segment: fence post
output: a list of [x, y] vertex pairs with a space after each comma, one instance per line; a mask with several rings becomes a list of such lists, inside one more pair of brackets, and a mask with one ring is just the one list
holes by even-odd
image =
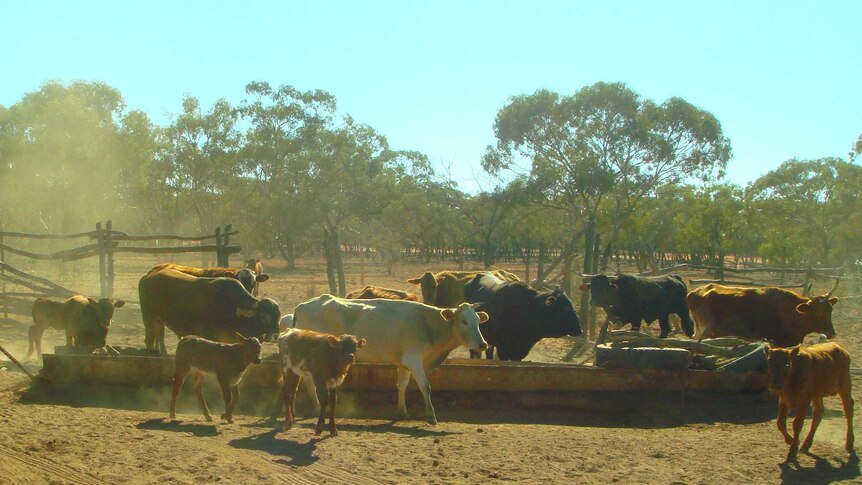
[[[2, 246], [4, 244], [3, 233], [2, 235], [3, 228], [0, 224], [0, 261], [5, 262], [5, 251]], [[5, 293], [6, 291], [6, 283], [5, 278], [0, 278], [0, 292]], [[8, 320], [8, 306], [4, 300], [3, 307], [4, 320]], [[5, 274], [5, 270], [0, 266], [0, 273]]]
[[216, 262], [216, 266], [223, 267], [222, 242], [221, 228], [217, 226], [215, 233], [216, 256], [217, 260]]
[[112, 249], [112, 221], [110, 220], [106, 221], [105, 246], [107, 269], [106, 296], [108, 298], [113, 298], [115, 273], [114, 268], [114, 259]]
[[105, 299], [107, 292], [106, 272], [105, 268], [106, 264], [105, 243], [105, 239], [103, 236], [103, 231], [101, 226], [101, 222], [97, 222], [96, 227], [96, 234], [99, 256], [99, 268], [100, 290], [100, 297]]
[[229, 267], [229, 259], [230, 255], [227, 250], [227, 246], [229, 245], [230, 234], [232, 227], [232, 223], [225, 226], [224, 230], [222, 246], [223, 246], [223, 264], [218, 265], [224, 267]]

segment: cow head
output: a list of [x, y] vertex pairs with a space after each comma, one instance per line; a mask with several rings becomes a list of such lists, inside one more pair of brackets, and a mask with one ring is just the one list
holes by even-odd
[[110, 298], [104, 298], [97, 300], [88, 297], [88, 303], [92, 313], [96, 316], [97, 323], [102, 327], [106, 328], [110, 326], [112, 322], [113, 313], [115, 308], [123, 307], [126, 303], [122, 300], [114, 300]]
[[613, 301], [613, 297], [619, 292], [619, 287], [605, 275], [601, 274], [592, 277], [590, 281], [583, 284], [578, 288], [582, 291], [590, 291], [591, 297], [590, 304], [595, 306], [606, 307], [610, 306]]
[[248, 293], [252, 293], [254, 289], [256, 281], [257, 276], [255, 272], [248, 268], [243, 268], [238, 271], [236, 277]]
[[582, 330], [579, 319], [576, 313], [570, 298], [558, 287], [553, 292], [540, 295], [545, 297], [544, 305], [546, 318], [542, 320], [543, 330], [542, 336], [549, 337], [578, 336], [582, 334]]
[[235, 335], [243, 345], [243, 353], [245, 361], [251, 363], [260, 364], [261, 360], [260, 356], [261, 352], [261, 343], [257, 338], [253, 337], [248, 338], [235, 331]]
[[433, 273], [429, 272], [425, 272], [421, 277], [407, 280], [408, 283], [419, 285], [421, 286], [423, 301], [426, 304], [433, 304], [435, 300], [437, 288], [437, 281]]
[[806, 328], [806, 333], [814, 332], [823, 334], [828, 338], [834, 338], [836, 334], [831, 318], [833, 306], [838, 302], [838, 298], [832, 296], [840, 280], [836, 280], [835, 285], [827, 294], [808, 298], [803, 302], [797, 305], [795, 309], [797, 313], [801, 314], [806, 322], [810, 323], [810, 328]]
[[487, 313], [475, 311], [482, 304], [461, 303], [457, 308], [445, 309], [440, 310], [440, 314], [443, 319], [451, 323], [454, 335], [460, 344], [471, 350], [478, 351], [482, 351], [486, 350], [488, 346], [479, 329], [479, 325], [487, 321], [489, 317]]
[[339, 337], [328, 335], [327, 340], [330, 348], [337, 357], [334, 362], [336, 375], [343, 375], [347, 373], [347, 368], [355, 362], [356, 354], [357, 350], [365, 346], [366, 342], [365, 338], [358, 338], [352, 335], [342, 335]]
[[249, 333], [259, 337], [263, 341], [275, 341], [279, 333], [279, 321], [281, 316], [279, 306], [273, 299], [265, 298], [255, 302], [250, 308], [237, 308], [236, 313], [238, 317], [249, 319]]
[[768, 357], [769, 389], [774, 392], [780, 390], [783, 386], [786, 379], [791, 369], [792, 364], [799, 352], [799, 346], [789, 348], [771, 347], [767, 349]]

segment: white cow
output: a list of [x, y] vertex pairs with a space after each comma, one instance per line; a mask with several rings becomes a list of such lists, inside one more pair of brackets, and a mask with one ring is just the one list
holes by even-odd
[[479, 330], [479, 324], [488, 320], [487, 313], [474, 311], [477, 305], [462, 303], [457, 308], [443, 309], [411, 301], [381, 299], [359, 300], [348, 300], [325, 294], [298, 305], [294, 312], [294, 326], [337, 335], [347, 334], [366, 339], [367, 344], [356, 352], [357, 361], [393, 364], [397, 366], [398, 409], [400, 417], [407, 418], [405, 395], [411, 372], [424, 399], [427, 422], [435, 425], [437, 421], [430, 397], [430, 385], [426, 374], [439, 366], [455, 348], [462, 345], [472, 350], [481, 351], [488, 347]]

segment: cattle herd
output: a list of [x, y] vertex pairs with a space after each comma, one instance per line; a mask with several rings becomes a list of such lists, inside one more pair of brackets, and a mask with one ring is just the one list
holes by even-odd
[[[397, 404], [399, 417], [407, 417], [405, 395], [411, 374], [423, 396], [426, 422], [437, 423], [427, 374], [440, 365], [456, 347], [466, 347], [472, 356], [522, 361], [540, 339], [581, 335], [582, 329], [570, 297], [558, 288], [548, 292], [534, 289], [506, 270], [474, 272], [458, 271], [428, 272], [407, 282], [420, 287], [422, 302], [411, 292], [368, 285], [341, 298], [324, 294], [299, 304], [291, 314], [283, 315], [275, 300], [259, 297], [258, 285], [268, 279], [259, 259], [249, 259], [244, 268], [197, 268], [174, 264], [157, 264], [140, 279], [138, 287], [147, 348], [165, 355], [164, 332], [169, 327], [180, 339], [176, 352], [170, 416], [175, 419], [175, 401], [188, 374], [193, 376], [196, 395], [206, 420], [213, 420], [201, 391], [205, 375], [214, 375], [222, 390], [226, 409], [221, 418], [230, 423], [239, 395], [237, 385], [250, 364], [260, 364], [261, 342], [277, 342], [282, 365], [285, 428], [289, 430], [295, 420], [294, 401], [301, 380], [320, 413], [314, 434], [322, 434], [328, 409], [330, 434], [337, 434], [334, 417], [338, 389], [354, 361], [394, 364], [397, 368]], [[743, 288], [709, 284], [689, 292], [681, 276], [643, 277], [622, 274], [614, 276], [598, 275], [587, 277], [580, 290], [590, 292], [590, 303], [604, 309], [608, 322], [631, 325], [634, 330], [658, 320], [662, 339], [671, 333], [669, 314], [678, 315], [684, 334], [696, 338], [731, 336], [768, 341], [769, 388], [779, 395], [778, 427], [790, 448], [788, 461], [809, 448], [823, 413], [823, 396], [840, 394], [847, 422], [846, 450], [853, 452], [853, 401], [850, 394], [850, 356], [836, 341], [803, 346], [804, 335], [814, 332], [831, 339], [836, 333], [830, 316], [838, 298], [833, 295], [838, 283], [825, 295], [811, 296], [777, 288]], [[41, 361], [41, 337], [46, 328], [65, 330], [67, 347], [81, 353], [104, 347], [115, 309], [125, 305], [122, 300], [88, 298], [79, 295], [62, 302], [39, 298], [34, 303], [27, 358], [35, 352]], [[811, 430], [800, 448], [798, 439], [809, 404], [814, 403]], [[796, 412], [791, 436], [785, 424], [789, 411]]]

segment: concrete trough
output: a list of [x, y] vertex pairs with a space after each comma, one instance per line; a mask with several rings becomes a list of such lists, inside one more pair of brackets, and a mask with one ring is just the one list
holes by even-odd
[[[525, 362], [509, 362], [463, 359], [450, 359], [429, 375], [432, 390], [438, 391], [552, 394], [592, 392], [627, 392], [698, 391], [728, 393], [751, 393], [765, 390], [767, 382], [766, 374], [761, 372], [745, 372], [741, 373], [694, 370], [640, 369], [607, 369], [590, 366]], [[48, 385], [61, 387], [78, 383], [89, 384], [136, 386], [170, 386], [174, 370], [174, 358], [135, 356], [109, 356], [45, 354], [42, 375]], [[364, 391], [394, 390], [396, 368], [390, 365], [358, 363], [352, 367], [343, 387], [347, 390]], [[268, 358], [260, 365], [251, 365], [243, 381], [243, 388], [273, 388], [277, 386], [281, 370], [278, 358]]]

